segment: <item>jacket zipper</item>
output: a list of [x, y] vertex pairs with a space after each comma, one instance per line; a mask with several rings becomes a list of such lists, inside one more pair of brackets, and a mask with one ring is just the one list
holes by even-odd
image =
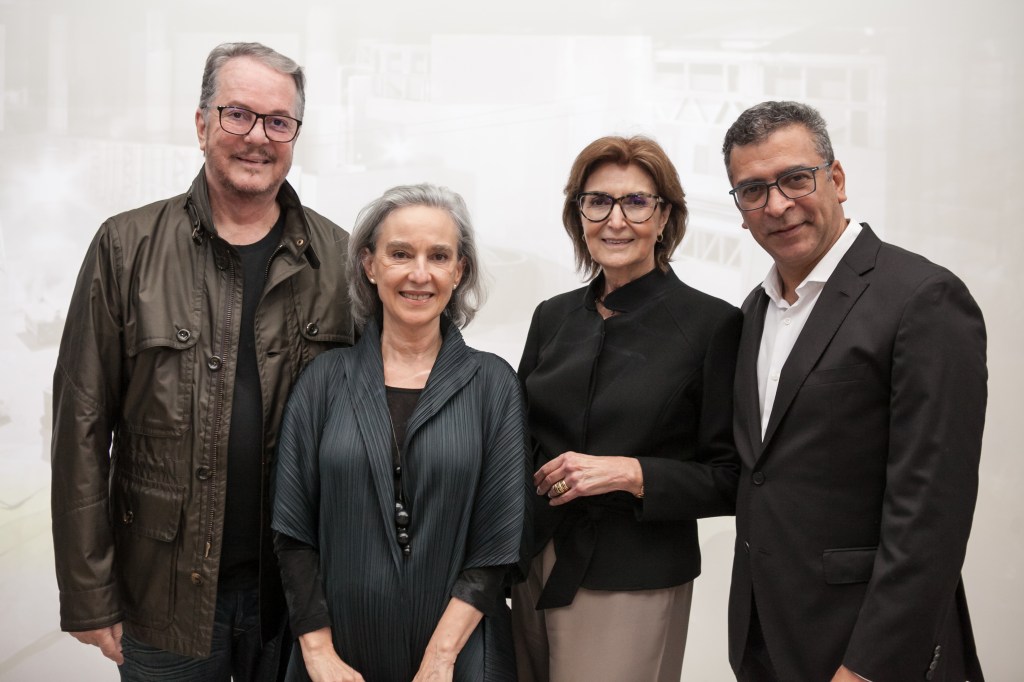
[[[265, 419], [261, 419], [261, 437], [260, 498], [260, 520], [258, 566], [258, 575], [259, 613], [263, 613], [263, 589], [262, 591], [264, 566], [263, 558], [264, 554], [264, 535], [263, 530], [265, 522], [267, 496], [263, 494], [266, 485], [265, 478], [266, 461], [265, 456], [266, 426]], [[264, 289], [261, 295], [260, 304], [267, 291], [267, 284], [269, 283], [271, 266], [274, 259], [284, 246], [282, 241], [268, 258], [264, 281]], [[266, 400], [262, 395], [262, 382], [261, 384], [261, 407], [265, 413]], [[257, 305], [257, 314], [260, 309]], [[256, 363], [259, 365], [259, 358]]]
[[209, 490], [209, 516], [207, 540], [205, 546], [204, 558], [208, 558], [212, 547], [215, 520], [217, 480], [217, 472], [225, 391], [225, 382], [227, 358], [223, 351], [231, 334], [233, 311], [235, 280], [236, 275], [234, 260], [228, 254], [229, 268], [229, 285], [227, 290], [228, 294], [225, 312], [224, 334], [220, 343], [222, 365], [219, 375], [215, 411], [212, 448], [211, 455], [211, 472], [210, 479], [212, 483]]

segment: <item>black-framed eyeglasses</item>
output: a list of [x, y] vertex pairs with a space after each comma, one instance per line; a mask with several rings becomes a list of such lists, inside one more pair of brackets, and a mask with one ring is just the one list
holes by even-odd
[[235, 106], [217, 106], [220, 126], [227, 133], [242, 136], [249, 134], [255, 126], [258, 120], [262, 119], [264, 131], [268, 139], [275, 142], [285, 143], [294, 140], [303, 121], [288, 116], [273, 114], [260, 114], [244, 108]]
[[664, 201], [661, 197], [652, 194], [641, 192], [627, 194], [617, 198], [603, 192], [584, 192], [577, 195], [576, 200], [583, 217], [592, 222], [598, 222], [608, 219], [615, 205], [619, 205], [626, 219], [634, 223], [643, 223], [652, 217], [658, 205]]
[[741, 211], [750, 211], [760, 209], [767, 205], [771, 187], [775, 187], [786, 199], [797, 199], [808, 195], [816, 191], [816, 171], [824, 169], [828, 172], [834, 162], [818, 165], [819, 166], [798, 168], [787, 172], [777, 177], [776, 181], [769, 183], [760, 181], [744, 183], [730, 190], [736, 204]]

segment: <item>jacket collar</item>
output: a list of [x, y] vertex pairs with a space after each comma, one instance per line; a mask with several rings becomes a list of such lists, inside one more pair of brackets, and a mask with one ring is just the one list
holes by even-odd
[[[378, 501], [378, 511], [383, 517], [386, 524], [394, 524], [394, 486], [391, 456], [391, 445], [394, 434], [388, 410], [381, 352], [381, 326], [377, 318], [371, 318], [366, 324], [354, 349], [355, 355], [351, 367], [352, 379], [348, 386], [360, 433], [368, 460]], [[402, 453], [406, 453], [418, 430], [443, 408], [455, 394], [470, 382], [479, 367], [479, 362], [466, 345], [458, 328], [443, 315], [441, 319], [442, 345], [428, 379], [407, 425], [405, 441], [401, 446]], [[397, 543], [392, 543], [392, 560], [400, 567], [402, 558]]]
[[[289, 250], [294, 258], [304, 257], [313, 268], [319, 268], [320, 261], [310, 242], [310, 231], [301, 202], [293, 187], [286, 180], [279, 190], [276, 199], [285, 215], [285, 222], [282, 243], [285, 248]], [[188, 215], [192, 239], [196, 245], [201, 245], [206, 236], [218, 237], [212, 216], [212, 209], [209, 198], [207, 178], [204, 165], [194, 180], [185, 198], [185, 209]]]
[[[607, 309], [621, 313], [626, 313], [639, 309], [680, 281], [670, 267], [665, 273], [656, 266], [652, 271], [620, 287], [603, 298], [603, 304]], [[602, 271], [589, 285], [585, 295], [585, 306], [591, 310], [596, 310], [596, 303], [604, 289], [605, 283], [605, 276]]]

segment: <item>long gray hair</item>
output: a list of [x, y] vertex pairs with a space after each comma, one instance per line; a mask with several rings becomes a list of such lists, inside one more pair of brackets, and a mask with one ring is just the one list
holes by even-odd
[[484, 292], [480, 276], [474, 231], [467, 206], [460, 195], [445, 187], [424, 183], [422, 184], [397, 186], [385, 191], [382, 196], [372, 201], [359, 212], [349, 241], [348, 260], [349, 291], [353, 317], [360, 330], [372, 316], [380, 316], [382, 305], [377, 290], [369, 281], [363, 268], [363, 256], [365, 252], [374, 253], [382, 224], [390, 213], [401, 208], [423, 206], [438, 208], [447, 212], [455, 224], [458, 234], [458, 256], [463, 262], [463, 273], [458, 288], [454, 290], [444, 312], [460, 329], [468, 325], [483, 302]]

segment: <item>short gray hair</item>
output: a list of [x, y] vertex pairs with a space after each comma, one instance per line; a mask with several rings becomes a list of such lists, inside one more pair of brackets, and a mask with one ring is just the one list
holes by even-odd
[[424, 183], [422, 184], [397, 186], [385, 191], [382, 196], [372, 201], [359, 212], [349, 241], [348, 260], [349, 291], [354, 319], [360, 330], [372, 317], [381, 315], [382, 305], [376, 287], [372, 286], [365, 273], [362, 262], [364, 252], [374, 253], [380, 231], [380, 226], [391, 213], [401, 208], [423, 206], [438, 208], [447, 212], [455, 224], [458, 234], [458, 255], [463, 261], [463, 274], [458, 288], [454, 290], [444, 312], [460, 329], [468, 325], [483, 302], [484, 294], [475, 242], [475, 235], [466, 203], [460, 195], [445, 187]]
[[293, 78], [296, 88], [296, 109], [295, 118], [303, 119], [305, 99], [305, 76], [302, 68], [293, 60], [264, 45], [254, 42], [221, 43], [211, 51], [207, 58], [203, 74], [199, 104], [199, 109], [204, 112], [204, 117], [208, 115], [210, 105], [217, 91], [219, 70], [231, 59], [243, 57], [251, 58], [272, 69]]
[[731, 179], [730, 163], [732, 150], [736, 147], [762, 142], [779, 129], [793, 125], [802, 125], [812, 134], [816, 151], [826, 164], [831, 164], [835, 158], [825, 120], [816, 109], [808, 105], [792, 101], [766, 101], [751, 107], [743, 112], [726, 133], [722, 149], [726, 169]]

